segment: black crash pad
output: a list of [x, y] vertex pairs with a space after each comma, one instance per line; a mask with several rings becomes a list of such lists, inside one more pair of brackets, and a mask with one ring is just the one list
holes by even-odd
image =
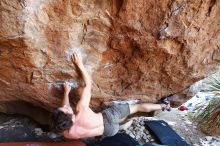
[[144, 121], [145, 125], [149, 130], [150, 131], [157, 137], [161, 144], [169, 146], [188, 146], [190, 145], [176, 133], [165, 121], [161, 120], [150, 120], [148, 121]]

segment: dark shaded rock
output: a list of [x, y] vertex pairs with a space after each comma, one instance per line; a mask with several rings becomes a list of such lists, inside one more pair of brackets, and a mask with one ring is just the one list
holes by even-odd
[[0, 142], [8, 142], [35, 141], [46, 141], [50, 142], [55, 141], [62, 141], [65, 139], [61, 136], [56, 134], [49, 131], [48, 125], [42, 125], [24, 116], [18, 115], [13, 114], [11, 115], [0, 113]]

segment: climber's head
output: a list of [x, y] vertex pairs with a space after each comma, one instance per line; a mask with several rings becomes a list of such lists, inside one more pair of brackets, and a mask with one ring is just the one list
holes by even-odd
[[65, 106], [58, 108], [54, 110], [52, 114], [51, 124], [52, 128], [56, 131], [55, 132], [61, 133], [65, 131], [65, 130], [69, 130], [73, 124], [74, 123], [75, 115], [74, 115], [71, 107], [69, 106]]

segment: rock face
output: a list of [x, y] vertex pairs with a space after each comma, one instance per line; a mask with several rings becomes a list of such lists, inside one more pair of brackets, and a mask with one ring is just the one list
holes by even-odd
[[[190, 85], [218, 69], [220, 62], [220, 1], [216, 0], [146, 0], [140, 0], [136, 1], [130, 0], [55, 0], [0, 0], [0, 6], [1, 14], [0, 41], [0, 101], [4, 101], [20, 100], [35, 104], [49, 110], [59, 105], [62, 95], [62, 83], [69, 80], [76, 87], [81, 85], [81, 80], [74, 66], [70, 61], [70, 55], [75, 51], [80, 52], [83, 58], [85, 65], [93, 80], [92, 95], [92, 106], [97, 107], [101, 102], [116, 99], [139, 99], [150, 102], [156, 102], [163, 96], [179, 92], [185, 89]], [[77, 96], [73, 91], [71, 94], [72, 102], [77, 101]]]

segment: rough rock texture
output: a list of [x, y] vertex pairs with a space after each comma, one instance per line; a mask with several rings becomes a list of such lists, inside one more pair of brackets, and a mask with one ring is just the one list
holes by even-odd
[[[220, 0], [140, 0], [136, 1], [132, 0], [44, 0], [0, 0], [0, 18], [1, 22], [0, 33], [0, 100], [4, 101], [21, 100], [32, 103], [47, 109], [51, 109], [57, 106], [60, 102], [62, 94], [62, 90], [61, 83], [67, 80], [72, 82], [74, 86], [81, 86], [81, 81], [76, 71], [69, 58], [73, 51], [81, 52], [86, 66], [93, 79], [92, 100], [92, 106], [95, 107], [99, 106], [100, 102], [115, 99], [126, 99], [131, 98], [151, 102], [156, 102], [163, 96], [182, 91], [190, 85], [212, 72], [216, 71], [220, 63]], [[77, 98], [72, 91], [71, 96], [74, 102]]]
[[[0, 139], [1, 145], [5, 145], [1, 143], [12, 142], [19, 142], [36, 141], [34, 142], [41, 141], [46, 142], [63, 141], [65, 140], [63, 136], [61, 135], [56, 134], [50, 131], [49, 130], [47, 126], [39, 124], [39, 123], [28, 118], [28, 117], [15, 114], [9, 115], [0, 113]], [[26, 145], [40, 145], [38, 144], [23, 144]]]

